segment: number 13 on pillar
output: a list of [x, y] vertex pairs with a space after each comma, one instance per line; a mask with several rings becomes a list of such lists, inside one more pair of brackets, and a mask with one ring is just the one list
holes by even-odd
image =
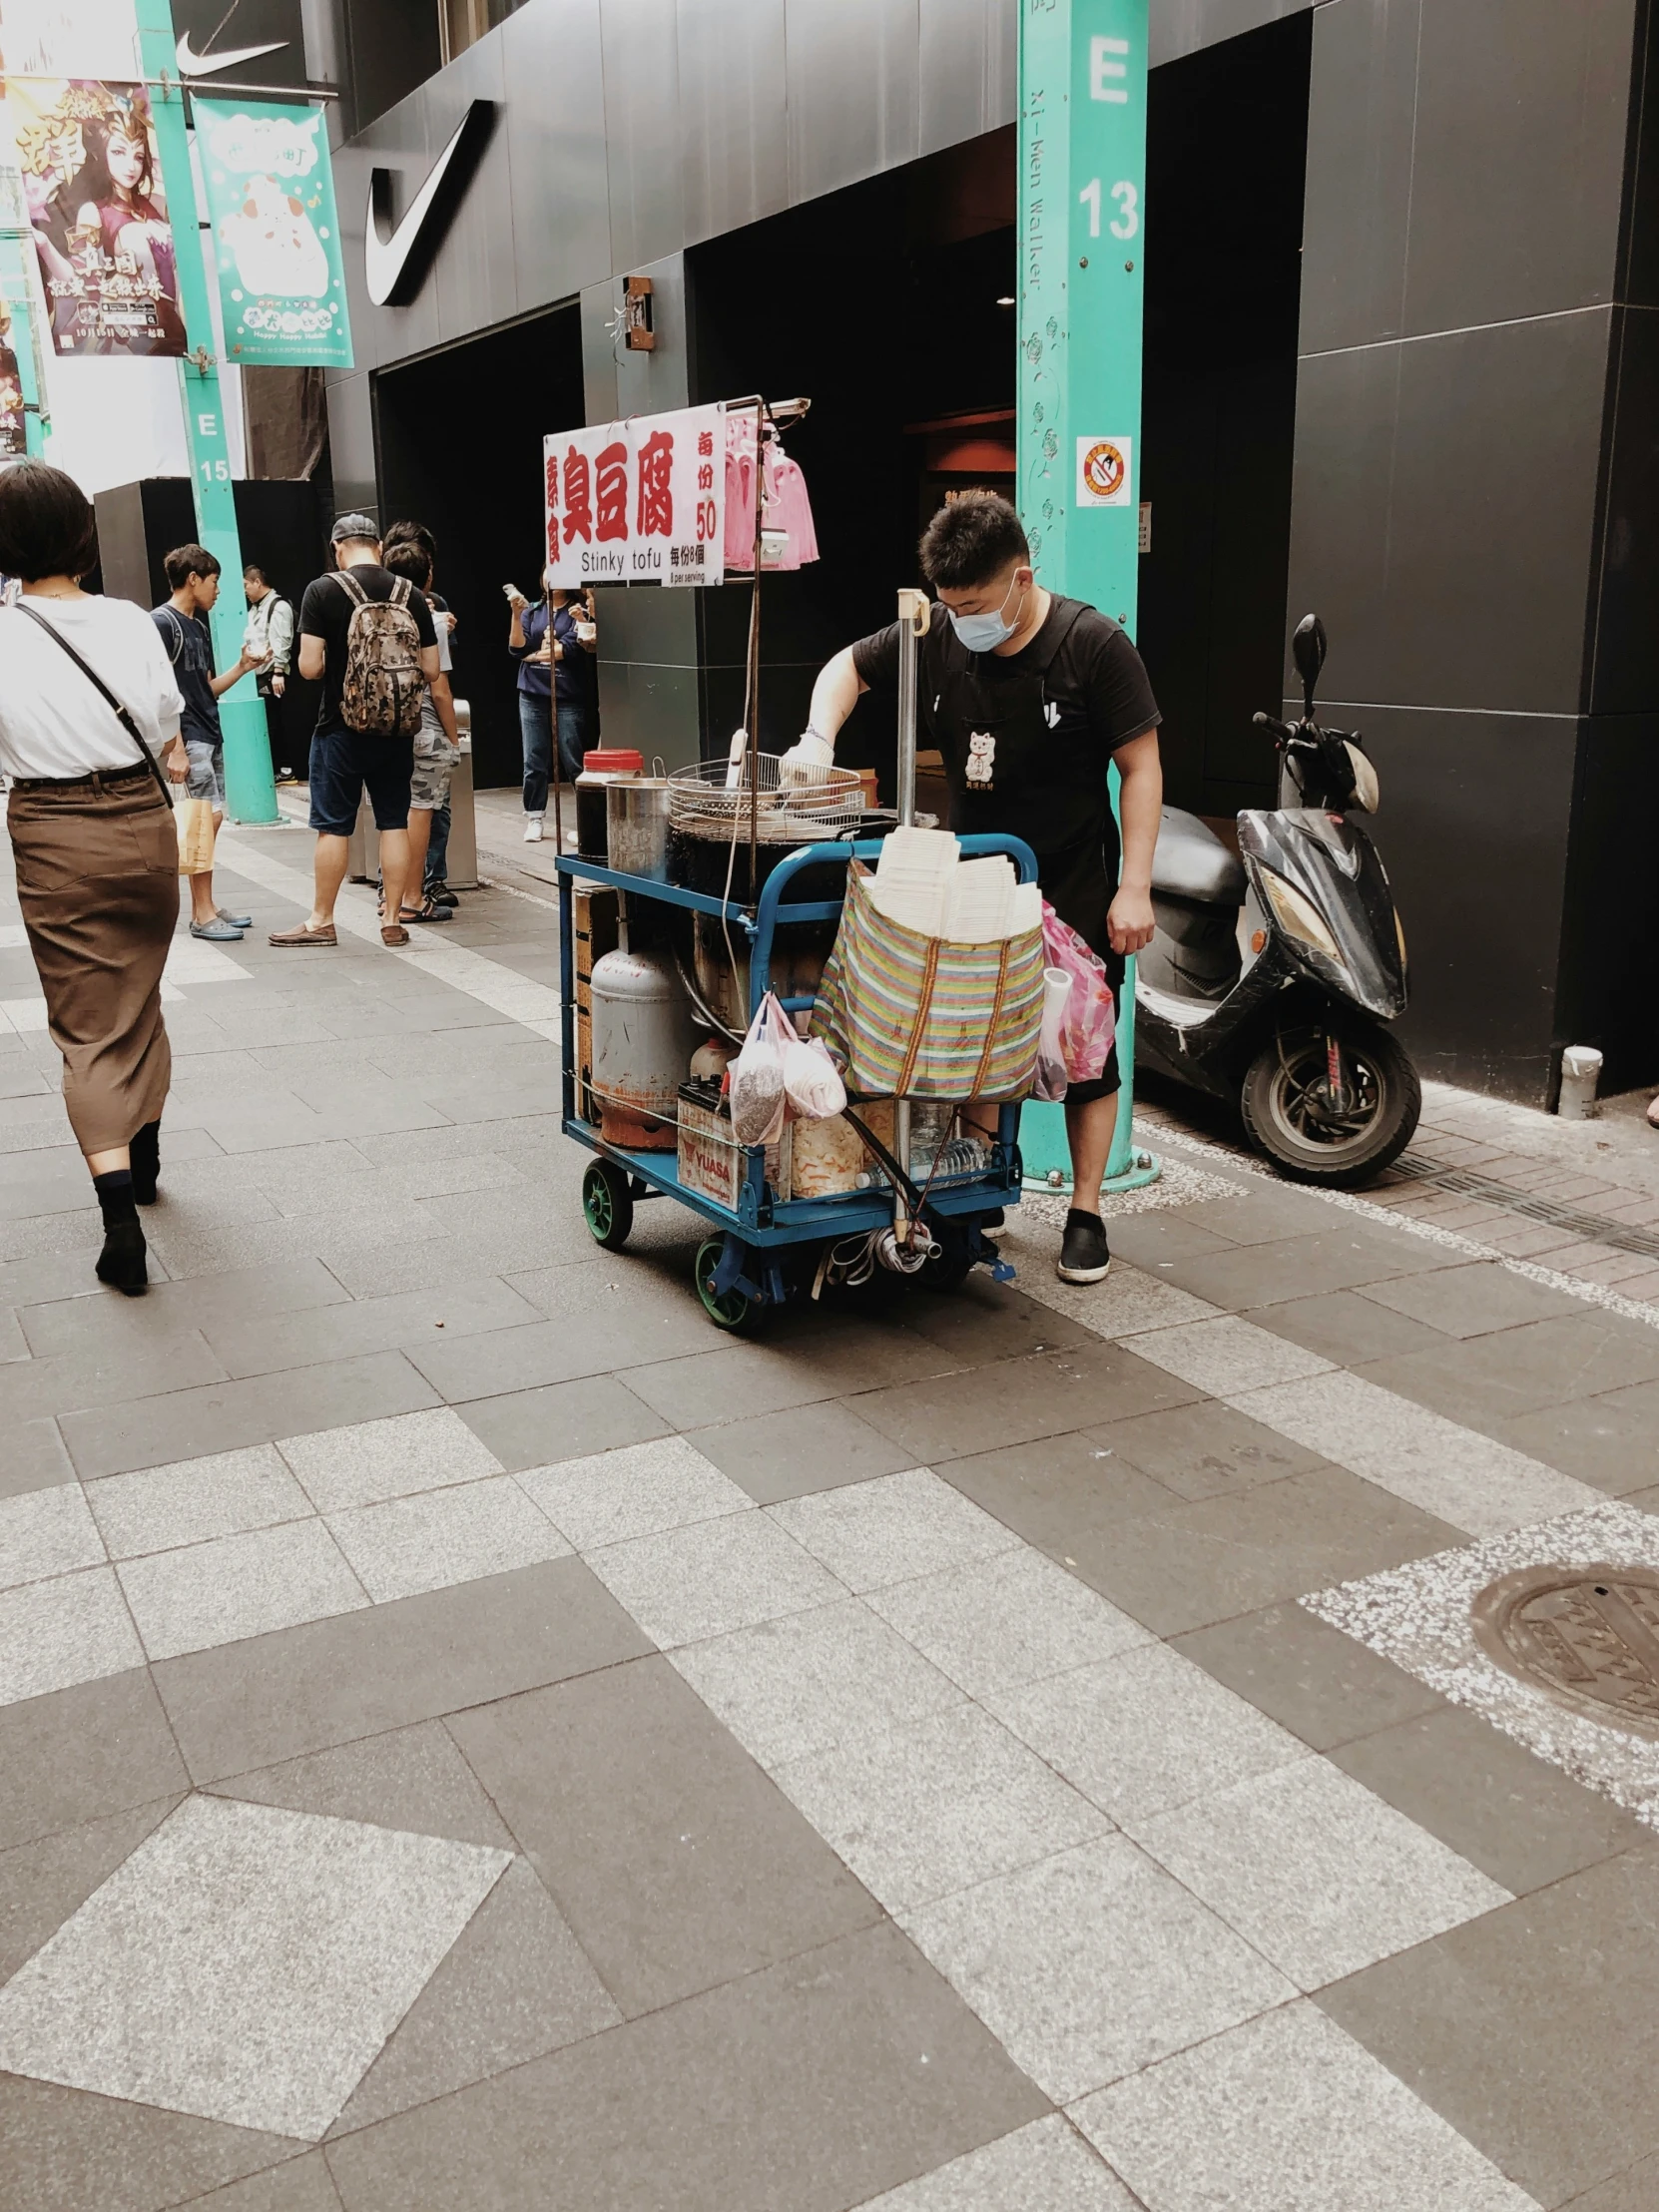
[[1138, 552], [1138, 453], [1141, 382], [1148, 0], [1023, 0], [1021, 19], [1022, 321], [1019, 493], [1028, 531], [1042, 538], [1042, 580], [1133, 626]]

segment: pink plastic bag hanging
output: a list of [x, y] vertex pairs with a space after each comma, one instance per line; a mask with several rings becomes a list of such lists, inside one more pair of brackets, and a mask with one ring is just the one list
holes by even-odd
[[1060, 1022], [1059, 1043], [1066, 1074], [1071, 1082], [1091, 1081], [1101, 1076], [1115, 1036], [1115, 1002], [1103, 962], [1076, 930], [1061, 920], [1046, 899], [1043, 904], [1044, 967], [1067, 971], [1073, 982]]
[[742, 1047], [729, 1072], [729, 1095], [733, 1130], [740, 1144], [769, 1144], [776, 1141], [784, 1126], [788, 1103], [786, 1088], [786, 1049], [798, 1040], [792, 1022], [774, 993], [768, 991], [753, 1020]]

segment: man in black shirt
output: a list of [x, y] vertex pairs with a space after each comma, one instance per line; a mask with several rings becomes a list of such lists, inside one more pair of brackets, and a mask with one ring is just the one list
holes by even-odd
[[[1151, 877], [1162, 804], [1157, 708], [1139, 655], [1118, 625], [1087, 604], [1053, 595], [1036, 582], [1024, 531], [1014, 507], [989, 492], [971, 492], [941, 508], [920, 540], [921, 570], [936, 594], [928, 632], [919, 642], [919, 725], [945, 759], [952, 830], [1012, 833], [1033, 846], [1044, 896], [1105, 960], [1115, 992], [1121, 985], [1124, 959], [1152, 939]], [[1111, 1261], [1098, 1198], [1115, 1128], [1119, 1079], [1115, 1047], [1100, 1078], [1070, 1085], [1064, 1105], [1075, 1185], [1057, 1270], [1063, 1279], [1084, 1284], [1103, 1279]], [[899, 644], [896, 624], [843, 650], [819, 674], [807, 733], [783, 762], [786, 782], [830, 765], [835, 737], [863, 691], [896, 686]], [[1107, 766], [1115, 762], [1121, 776], [1122, 850], [1109, 800]]]
[[[342, 714], [349, 630], [358, 602], [335, 572], [310, 582], [302, 598], [298, 624], [299, 675], [322, 686], [309, 760], [310, 827], [316, 831], [313, 908], [302, 926], [271, 935], [273, 946], [335, 945], [334, 905], [346, 872], [349, 840], [365, 790], [377, 827], [384, 902], [383, 943], [396, 946], [410, 941], [399, 919], [410, 859], [407, 828], [411, 791], [413, 739], [348, 729]], [[358, 513], [338, 517], [330, 534], [338, 571], [347, 571], [369, 601], [386, 602], [403, 593], [418, 636], [420, 671], [429, 684], [439, 673], [439, 656], [431, 613], [423, 597], [380, 566], [381, 547], [373, 521]]]

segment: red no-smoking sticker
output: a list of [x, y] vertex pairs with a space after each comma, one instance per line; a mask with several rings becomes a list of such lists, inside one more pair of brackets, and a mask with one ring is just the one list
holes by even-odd
[[1077, 475], [1076, 498], [1079, 506], [1096, 507], [1129, 506], [1132, 497], [1131, 438], [1084, 437], [1077, 438]]

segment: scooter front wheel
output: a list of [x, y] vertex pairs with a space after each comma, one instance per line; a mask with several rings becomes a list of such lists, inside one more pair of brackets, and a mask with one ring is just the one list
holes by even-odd
[[1336, 1188], [1355, 1188], [1375, 1180], [1404, 1149], [1416, 1129], [1420, 1108], [1419, 1078], [1405, 1053], [1388, 1030], [1308, 1028], [1278, 1033], [1260, 1051], [1245, 1074], [1240, 1107], [1250, 1139], [1291, 1179]]

